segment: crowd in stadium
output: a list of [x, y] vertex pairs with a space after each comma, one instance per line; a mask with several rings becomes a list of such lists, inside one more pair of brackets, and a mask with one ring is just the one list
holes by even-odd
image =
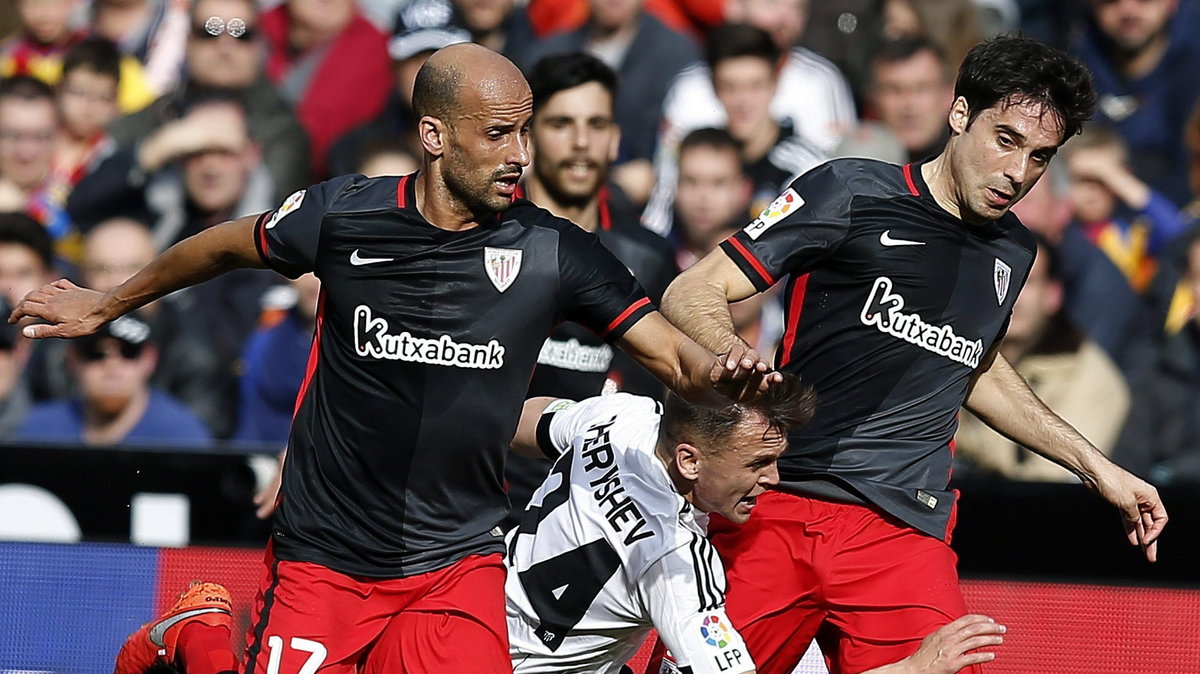
[[[604, 216], [642, 225], [671, 268], [665, 283], [640, 278], [655, 301], [676, 271], [685, 269], [768, 206], [792, 179], [832, 157], [864, 156], [901, 164], [936, 155], [948, 139], [954, 72], [967, 50], [987, 36], [1018, 32], [1068, 50], [1091, 70], [1100, 98], [1096, 119], [1064, 146], [1050, 171], [1014, 210], [1039, 239], [1039, 258], [1015, 307], [1002, 352], [1047, 403], [1120, 464], [1157, 483], [1200, 479], [1200, 77], [1200, 2], [1193, 0], [626, 0], [289, 0], [277, 5], [238, 0], [16, 0], [0, 51], [0, 270], [4, 299], [12, 306], [40, 285], [62, 276], [99, 291], [115, 287], [170, 245], [228, 219], [280, 208], [294, 191], [337, 175], [407, 175], [419, 166], [411, 99], [414, 76], [431, 52], [471, 40], [506, 55], [526, 73], [571, 52], [587, 52], [617, 72], [615, 116], [594, 122], [621, 129], [612, 164], [581, 151], [554, 168], [594, 176], [603, 185]], [[242, 270], [161, 299], [84, 340], [33, 342], [10, 326], [0, 329], [0, 438], [8, 441], [206, 447], [224, 441], [283, 447], [308, 358], [320, 284], [309, 274], [291, 283], [267, 270]], [[964, 411], [957, 439], [956, 470], [1023, 480], [1072, 480], [1069, 472], [1012, 444]], [[763, 353], [772, 353], [784, 333], [778, 298], [768, 294], [735, 312], [739, 335]], [[610, 354], [615, 374], [595, 389], [636, 388], [639, 376]], [[550, 365], [583, 356], [547, 346], [540, 362]]]

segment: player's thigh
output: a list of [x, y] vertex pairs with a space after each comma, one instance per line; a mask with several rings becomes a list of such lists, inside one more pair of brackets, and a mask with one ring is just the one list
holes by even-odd
[[267, 568], [261, 583], [249, 635], [243, 673], [251, 674], [353, 674], [365, 651], [387, 626], [386, 614], [394, 608], [378, 606], [379, 600], [363, 596], [363, 591], [351, 587], [355, 582], [324, 567], [314, 564], [272, 560], [268, 558]]
[[957, 555], [942, 541], [881, 519], [879, 523], [863, 528], [863, 538], [843, 547], [831, 561], [826, 588], [829, 624], [821, 631], [819, 642], [829, 661], [831, 674], [852, 674], [897, 661], [915, 652], [927, 634], [967, 613], [956, 570]]
[[368, 654], [363, 672], [367, 674], [453, 674], [463, 672], [474, 674], [511, 674], [512, 668], [507, 631], [504, 600], [505, 571], [499, 555], [470, 556], [436, 573], [429, 592], [391, 620], [387, 628]]
[[747, 523], [739, 526], [717, 518], [710, 522], [711, 539], [725, 566], [727, 579], [726, 610], [734, 626], [741, 634], [760, 672], [790, 672], [802, 658], [824, 616], [819, 600], [820, 582], [812, 559], [821, 543], [806, 510], [808, 503], [788, 494], [769, 492], [760, 497], [754, 513]]

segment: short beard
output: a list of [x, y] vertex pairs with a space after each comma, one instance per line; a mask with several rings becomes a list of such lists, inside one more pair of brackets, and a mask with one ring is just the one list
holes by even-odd
[[590, 193], [582, 194], [572, 193], [561, 189], [556, 181], [555, 173], [558, 167], [556, 166], [546, 170], [535, 161], [533, 169], [540, 183], [553, 200], [562, 207], [567, 208], [580, 209], [588, 205], [592, 201], [607, 182], [610, 168], [606, 165], [598, 166], [596, 185]]
[[493, 203], [492, 195], [486, 194], [493, 180], [504, 172], [494, 173], [484, 185], [472, 185], [473, 174], [472, 168], [461, 161], [461, 155], [453, 138], [452, 130], [449, 151], [442, 156], [445, 162], [442, 172], [444, 182], [451, 196], [461, 203], [476, 219], [482, 220], [508, 209], [509, 203], [497, 194]]

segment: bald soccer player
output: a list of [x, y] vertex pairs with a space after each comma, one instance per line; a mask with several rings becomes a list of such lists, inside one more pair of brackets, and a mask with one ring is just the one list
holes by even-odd
[[[103, 294], [60, 280], [28, 295], [12, 318], [35, 317], [49, 322], [24, 328], [29, 337], [75, 337], [94, 333], [101, 325], [156, 298], [239, 267], [269, 267], [291, 278], [313, 271], [323, 281], [310, 360], [300, 394], [245, 661], [246, 673], [511, 672], [505, 623], [503, 541], [497, 526], [509, 508], [501, 479], [505, 455], [517, 425], [525, 390], [542, 343], [556, 322], [574, 320], [617, 343], [666, 384], [691, 401], [717, 405], [752, 396], [778, 377], [740, 350], [718, 359], [663, 320], [629, 273], [591, 234], [513, 195], [529, 159], [527, 139], [532, 110], [531, 90], [517, 68], [505, 58], [476, 45], [464, 43], [436, 52], [416, 76], [413, 101], [423, 153], [420, 171], [403, 177], [342, 176], [294, 193], [276, 210], [219, 225], [175, 245], [118, 288]], [[187, 661], [188, 610], [135, 634], [125, 651]], [[220, 605], [193, 618], [220, 623]], [[190, 674], [204, 673], [185, 662]]]

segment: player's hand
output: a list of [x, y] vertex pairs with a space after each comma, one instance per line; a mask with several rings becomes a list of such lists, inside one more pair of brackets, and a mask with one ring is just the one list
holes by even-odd
[[1091, 488], [1120, 511], [1130, 545], [1141, 545], [1149, 562], [1155, 562], [1157, 558], [1157, 540], [1168, 520], [1168, 515], [1155, 487], [1110, 462], [1091, 480], [1084, 480]]
[[719, 355], [710, 375], [714, 389], [730, 400], [736, 402], [749, 400], [766, 391], [770, 385], [782, 381], [782, 374], [772, 371], [770, 367], [755, 350], [739, 341], [735, 343], [727, 353]]
[[31, 292], [15, 307], [8, 319], [11, 324], [27, 318], [41, 319], [47, 323], [26, 325], [21, 331], [25, 337], [38, 339], [53, 337], [71, 338], [94, 334], [106, 321], [98, 309], [103, 293], [80, 287], [65, 279], [60, 279]]
[[278, 494], [281, 487], [282, 467], [281, 463], [275, 472], [275, 474], [271, 481], [262, 488], [253, 498], [253, 503], [257, 506], [255, 516], [260, 519], [269, 519], [275, 511], [278, 499]]
[[990, 661], [995, 658], [995, 653], [978, 649], [1002, 644], [1006, 627], [983, 615], [967, 615], [936, 630], [925, 637], [917, 651], [902, 662], [908, 666], [907, 671], [911, 674], [954, 674], [966, 667]]

